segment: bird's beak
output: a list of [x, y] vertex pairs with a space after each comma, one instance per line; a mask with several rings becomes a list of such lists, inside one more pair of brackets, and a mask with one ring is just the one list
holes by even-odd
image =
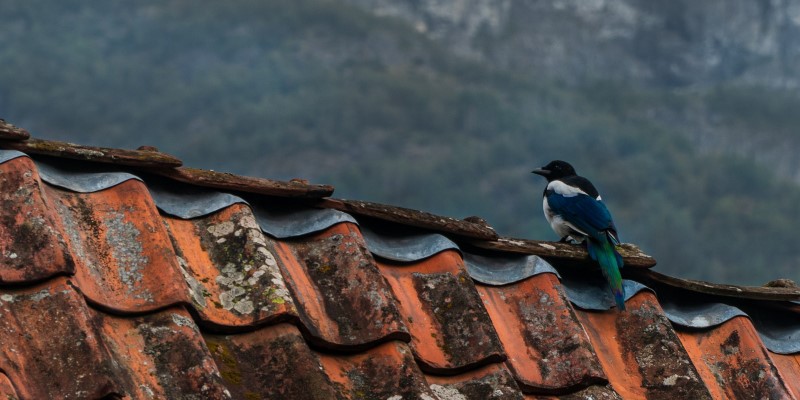
[[550, 171], [539, 168], [532, 171], [531, 172], [538, 175], [545, 176], [549, 175], [550, 173]]

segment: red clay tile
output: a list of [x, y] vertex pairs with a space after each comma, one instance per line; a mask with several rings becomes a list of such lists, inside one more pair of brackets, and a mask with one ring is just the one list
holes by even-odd
[[577, 311], [576, 314], [587, 332], [598, 355], [613, 389], [624, 398], [673, 399], [712, 399], [691, 360], [661, 308], [655, 296], [650, 292], [640, 292], [626, 302], [627, 312], [619, 312], [614, 309], [604, 312]]
[[762, 344], [757, 332], [748, 318], [740, 316], [732, 319], [712, 329], [677, 332], [697, 369], [714, 398], [765, 398], [774, 399], [791, 397], [791, 392], [779, 375], [777, 368], [771, 363], [769, 354]]
[[274, 240], [264, 236], [248, 206], [241, 204], [235, 204], [211, 215], [190, 220], [185, 220], [165, 216], [164, 219], [173, 240], [174, 247], [187, 284], [186, 289], [194, 307], [204, 321], [220, 328], [249, 326], [296, 317], [297, 313], [274, 254]]
[[412, 336], [411, 344], [415, 357], [424, 371], [440, 374], [454, 374], [486, 364], [505, 360], [500, 341], [472, 280], [466, 272], [460, 254], [452, 250], [448, 250], [416, 263], [399, 265], [379, 262], [381, 272], [390, 284], [400, 303]]
[[524, 400], [585, 400], [589, 399], [596, 400], [622, 400], [621, 396], [608, 386], [595, 385], [574, 393], [558, 396], [526, 395]]
[[498, 400], [522, 400], [523, 396], [510, 371], [502, 364], [490, 364], [479, 369], [455, 376], [447, 376], [425, 375], [430, 387], [441, 399], [475, 399]]
[[119, 381], [125, 383], [125, 393], [129, 398], [140, 399], [229, 399], [230, 395], [224, 385], [222, 379], [197, 327], [184, 307], [173, 307], [154, 314], [131, 318], [121, 318], [97, 312], [95, 317], [101, 326], [104, 341], [114, 361], [125, 372]]
[[333, 349], [352, 349], [368, 347], [374, 344], [394, 339], [408, 341], [410, 337], [403, 322], [395, 299], [389, 287], [379, 272], [356, 225], [349, 223], [340, 223], [321, 232], [284, 242], [276, 242], [275, 253], [294, 297], [303, 326], [316, 345]]
[[569, 393], [597, 383], [606, 383], [607, 379], [588, 337], [576, 316], [557, 277], [553, 274], [545, 273], [508, 285], [498, 287], [494, 286], [476, 285], [479, 291], [508, 357], [507, 363], [524, 390], [530, 393]]
[[348, 356], [321, 354], [319, 356], [325, 371], [341, 395], [347, 400], [374, 399], [400, 400], [407, 399], [436, 400], [435, 396], [427, 385], [423, 375], [415, 362], [410, 350], [406, 344], [398, 341], [393, 341], [379, 346], [360, 354]]
[[130, 180], [105, 190], [87, 194], [70, 192], [49, 186], [46, 192], [55, 204], [64, 226], [76, 264], [75, 282], [86, 297], [102, 307], [120, 312], [145, 312], [180, 302], [189, 302], [185, 286], [172, 245], [161, 218], [144, 184], [137, 180]]
[[800, 399], [800, 354], [784, 355], [782, 354], [770, 353], [770, 356], [774, 364], [778, 369], [783, 381], [788, 387], [795, 398]]
[[0, 283], [18, 283], [38, 281], [60, 274], [74, 274], [74, 264], [64, 239], [63, 229], [55, 216], [48, 210], [46, 193], [42, 190], [43, 185], [33, 162], [29, 157], [19, 157], [0, 164]]
[[18, 400], [19, 397], [11, 382], [6, 375], [0, 372], [0, 399], [9, 400]]
[[308, 346], [295, 326], [288, 324], [278, 324], [249, 333], [224, 336], [214, 335], [205, 335], [206, 342], [220, 370], [223, 379], [234, 398], [241, 399], [328, 400], [345, 399], [337, 390], [323, 370], [320, 359]]
[[73, 289], [65, 278], [61, 277], [35, 287], [14, 290], [0, 289], [0, 344], [0, 370], [7, 374], [19, 397], [25, 399], [97, 399], [113, 393], [121, 394], [124, 390], [118, 383], [123, 374], [108, 356], [103, 341], [103, 335], [96, 325], [82, 297]]

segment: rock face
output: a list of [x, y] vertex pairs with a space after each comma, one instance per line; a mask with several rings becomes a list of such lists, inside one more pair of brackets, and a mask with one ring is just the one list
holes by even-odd
[[396, 17], [408, 21], [420, 32], [444, 44], [461, 55], [490, 62], [502, 68], [544, 75], [571, 83], [594, 78], [629, 80], [665, 87], [681, 87], [727, 82], [751, 83], [773, 87], [790, 88], [800, 86], [800, 23], [800, 0], [676, 0], [660, 2], [630, 0], [536, 1], [486, 0], [342, 0], [361, 6], [377, 15]]

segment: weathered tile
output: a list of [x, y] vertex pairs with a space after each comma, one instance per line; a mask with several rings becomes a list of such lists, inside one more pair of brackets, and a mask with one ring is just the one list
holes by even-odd
[[772, 363], [768, 352], [761, 342], [758, 334], [749, 319], [738, 316], [712, 329], [685, 331], [679, 331], [678, 335], [714, 398], [749, 398], [768, 399], [791, 398], [791, 393], [779, 374], [777, 368]]
[[441, 399], [475, 399], [498, 400], [523, 400], [523, 395], [510, 371], [502, 364], [490, 364], [479, 369], [454, 376], [447, 376], [425, 375], [431, 389]]
[[415, 357], [426, 372], [453, 374], [494, 362], [501, 362], [505, 360], [500, 342], [474, 285], [466, 271], [459, 253], [449, 249], [417, 263], [399, 265], [381, 261], [380, 268], [398, 299], [412, 336], [411, 344]]
[[58, 220], [48, 208], [46, 195], [42, 189], [44, 185], [41, 181], [33, 161], [27, 157], [19, 157], [0, 164], [0, 283], [18, 283], [38, 281], [60, 274], [74, 274], [74, 264], [65, 241], [62, 227]]
[[608, 386], [596, 385], [577, 391], [577, 392], [561, 395], [525, 395], [524, 399], [527, 400], [622, 400], [623, 398]]
[[125, 394], [131, 398], [140, 399], [195, 399], [200, 400], [227, 399], [232, 398], [223, 383], [214, 360], [206, 347], [202, 336], [188, 313], [181, 307], [174, 307], [153, 314], [129, 318], [123, 318], [96, 312], [96, 318], [101, 326], [104, 341], [115, 362], [124, 372]]
[[344, 399], [323, 370], [319, 357], [310, 349], [295, 326], [287, 324], [278, 324], [249, 333], [223, 336], [219, 335], [205, 335], [206, 342], [219, 368], [224, 381], [234, 398], [241, 399], [309, 400], [331, 400]]
[[775, 366], [777, 367], [784, 383], [788, 386], [794, 397], [800, 399], [800, 353], [796, 354], [786, 355], [782, 354], [770, 353], [770, 357]]
[[436, 400], [435, 395], [427, 385], [424, 377], [414, 360], [410, 350], [405, 343], [394, 341], [377, 346], [363, 353], [352, 355], [338, 355], [320, 354], [319, 356], [326, 373], [344, 399], [352, 400], [369, 399], [379, 399], [398, 400], [407, 399]]
[[590, 340], [577, 318], [557, 277], [553, 274], [544, 273], [513, 284], [501, 286], [476, 285], [508, 357], [507, 363], [525, 392], [545, 394], [569, 393], [599, 383], [606, 383], [607, 379]]
[[123, 393], [125, 386], [118, 383], [125, 377], [107, 353], [102, 340], [103, 336], [91, 317], [91, 312], [80, 295], [72, 289], [63, 276], [36, 287], [12, 290], [0, 289], [0, 368], [14, 384], [17, 395], [24, 399], [97, 399], [113, 393]]
[[160, 168], [169, 169], [182, 166], [182, 161], [173, 156], [156, 151], [144, 150], [128, 150], [87, 146], [64, 142], [36, 139], [32, 138], [24, 141], [0, 141], [0, 148], [13, 149], [30, 154], [38, 154], [71, 159], [148, 168]]
[[388, 285], [379, 272], [373, 258], [367, 249], [357, 226], [351, 223], [340, 223], [318, 233], [282, 242], [277, 242], [274, 250], [296, 303], [303, 325], [316, 345], [334, 349], [367, 347], [377, 343], [396, 339], [408, 341], [410, 337], [402, 321], [397, 303]]
[[0, 119], [0, 139], [9, 140], [26, 140], [30, 138], [30, 135], [28, 131], [24, 129], [7, 122], [3, 119]]
[[4, 373], [0, 372], [0, 399], [9, 400], [18, 400], [19, 397], [11, 382], [8, 378]]
[[622, 397], [611, 388], [607, 386], [595, 385], [597, 386], [592, 386], [574, 393], [558, 396], [558, 399], [565, 400], [585, 400], [589, 399], [596, 400], [622, 400]]
[[627, 312], [620, 312], [613, 310], [602, 312], [576, 311], [576, 314], [587, 332], [613, 389], [624, 398], [673, 399], [708, 399], [712, 398], [672, 327], [652, 293], [643, 291], [626, 301]]
[[145, 312], [181, 302], [189, 303], [183, 278], [171, 243], [160, 216], [144, 184], [137, 180], [129, 180], [103, 191], [85, 194], [69, 192], [49, 186], [46, 191], [57, 209], [63, 223], [77, 267], [74, 281], [85, 296], [93, 302], [105, 308], [123, 312]]
[[263, 235], [249, 207], [243, 204], [235, 204], [213, 214], [196, 219], [186, 220], [165, 216], [164, 219], [172, 238], [186, 285], [185, 289], [192, 301], [193, 306], [203, 320], [220, 328], [252, 326], [263, 323], [287, 319], [297, 313], [274, 254], [274, 240]]

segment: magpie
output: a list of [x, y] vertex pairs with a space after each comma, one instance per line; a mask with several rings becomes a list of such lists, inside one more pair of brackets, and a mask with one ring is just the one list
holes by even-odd
[[616, 248], [620, 243], [615, 225], [611, 215], [593, 184], [587, 179], [578, 175], [573, 167], [565, 161], [555, 160], [542, 167], [531, 172], [543, 176], [548, 182], [543, 195], [543, 209], [545, 216], [551, 227], [560, 237], [562, 242], [585, 243], [590, 257], [600, 265], [601, 270], [609, 285], [619, 310], [625, 310], [625, 297], [620, 270], [623, 266], [623, 261]]

